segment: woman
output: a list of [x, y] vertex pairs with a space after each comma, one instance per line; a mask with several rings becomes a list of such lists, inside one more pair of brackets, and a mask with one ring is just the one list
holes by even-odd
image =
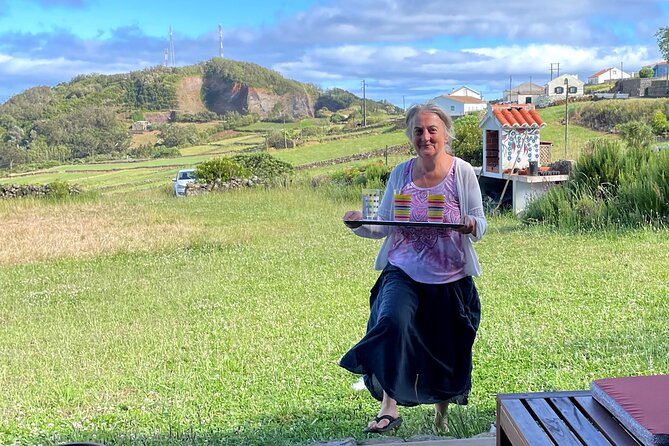
[[398, 412], [398, 405], [435, 404], [434, 427], [446, 432], [448, 403], [466, 404], [471, 386], [472, 348], [480, 318], [480, 302], [472, 277], [480, 275], [480, 265], [472, 244], [483, 236], [486, 226], [480, 189], [472, 165], [452, 155], [450, 140], [454, 137], [451, 118], [438, 105], [429, 103], [412, 107], [406, 115], [407, 135], [415, 147], [417, 157], [396, 166], [391, 173], [377, 216], [378, 220], [392, 220], [393, 193], [411, 194], [411, 221], [427, 221], [427, 195], [445, 195], [444, 223], [462, 223], [458, 229], [424, 228], [372, 225], [350, 222], [363, 219], [361, 211], [347, 211], [343, 218], [358, 236], [370, 238], [385, 238], [375, 262], [375, 269], [383, 271], [371, 291], [369, 320], [365, 337], [343, 356], [339, 365], [354, 373], [362, 374], [367, 389], [382, 404], [377, 416], [367, 424], [366, 432], [384, 432], [400, 426], [402, 420]]

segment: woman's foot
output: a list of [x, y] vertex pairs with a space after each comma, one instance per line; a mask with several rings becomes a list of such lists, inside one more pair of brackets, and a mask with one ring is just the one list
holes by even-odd
[[401, 424], [402, 420], [399, 415], [396, 401], [388, 396], [384, 390], [383, 398], [380, 409], [376, 417], [368, 423], [368, 427], [364, 430], [367, 432], [384, 432], [390, 429], [397, 427]]
[[449, 431], [448, 422], [448, 403], [446, 402], [435, 403], [435, 415], [433, 425], [435, 431], [442, 433], [446, 433]]

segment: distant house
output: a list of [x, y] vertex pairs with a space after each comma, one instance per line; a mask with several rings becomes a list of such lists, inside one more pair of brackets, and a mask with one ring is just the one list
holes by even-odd
[[134, 121], [131, 126], [131, 131], [134, 133], [141, 133], [148, 130], [149, 125], [149, 121]]
[[544, 95], [544, 87], [530, 82], [525, 82], [503, 92], [503, 103], [526, 104], [535, 104], [538, 98]]
[[553, 100], [565, 99], [567, 95], [571, 97], [583, 96], [584, 92], [584, 81], [579, 80], [577, 76], [568, 74], [557, 77], [545, 84], [544, 89], [544, 95]]
[[448, 94], [448, 96], [458, 96], [473, 97], [482, 100], [482, 95], [481, 93], [466, 86], [463, 86], [456, 89], [455, 89]]
[[652, 68], [654, 73], [653, 77], [656, 78], [666, 78], [669, 72], [669, 68], [666, 61], [660, 61], [648, 66], [648, 67]]
[[631, 74], [625, 72], [615, 67], [610, 67], [599, 71], [596, 73], [588, 77], [588, 84], [600, 84], [608, 82], [612, 82], [623, 79], [632, 78]]
[[435, 103], [444, 109], [451, 117], [455, 118], [463, 116], [468, 113], [473, 113], [487, 109], [487, 102], [484, 101], [475, 97], [465, 96], [444, 95], [432, 99], [430, 102]]

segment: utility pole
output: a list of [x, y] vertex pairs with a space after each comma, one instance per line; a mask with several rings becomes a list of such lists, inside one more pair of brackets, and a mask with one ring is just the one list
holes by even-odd
[[560, 76], [559, 71], [559, 67], [560, 63], [552, 63], [550, 64], [551, 80], [553, 80], [553, 72], [556, 71], [557, 71], [557, 76], [555, 77], [559, 77]]
[[367, 126], [366, 125], [366, 85], [365, 80], [362, 81], [363, 93], [363, 127]]
[[568, 106], [569, 84], [568, 77], [565, 77], [564, 83], [566, 87], [565, 88], [565, 125], [564, 146], [565, 144], [564, 153], [564, 159], [567, 160], [568, 138], [568, 127], [569, 123]]
[[222, 58], [224, 57], [223, 45], [223, 41], [222, 26], [221, 24], [218, 25], [219, 35], [219, 57]]
[[405, 98], [404, 94], [402, 97], [403, 101], [403, 111], [406, 112]]
[[166, 68], [169, 64], [169, 50], [167, 47], [164, 52], [164, 65]]

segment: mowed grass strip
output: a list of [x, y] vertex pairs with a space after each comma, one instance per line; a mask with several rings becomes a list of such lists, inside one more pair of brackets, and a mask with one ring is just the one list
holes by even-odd
[[[338, 358], [363, 335], [368, 311], [368, 292], [378, 274], [371, 269], [380, 242], [356, 237], [340, 223], [342, 212], [359, 207], [358, 201], [334, 204], [322, 193], [308, 188], [252, 190], [177, 199], [159, 193], [116, 197], [114, 213], [99, 213], [102, 219], [135, 212], [137, 223], [122, 219], [129, 233], [147, 221], [156, 223], [155, 233], [164, 232], [159, 223], [182, 223], [189, 231], [174, 234], [168, 244], [117, 247], [79, 258], [66, 252], [54, 260], [7, 263], [0, 267], [0, 282], [6, 285], [0, 309], [0, 444], [53, 444], [65, 440], [97, 440], [109, 444], [163, 444], [292, 445], [337, 438], [364, 439], [361, 429], [379, 408], [367, 393], [352, 391], [353, 376], [337, 366]], [[556, 233], [544, 228], [525, 228], [509, 217], [491, 218], [488, 235], [476, 246], [485, 272], [477, 281], [482, 301], [482, 321], [474, 354], [474, 385], [469, 409], [454, 411], [454, 430], [471, 434], [488, 429], [494, 418], [495, 394], [501, 392], [585, 389], [592, 378], [669, 372], [667, 321], [669, 314], [668, 288], [669, 237], [667, 231], [638, 231], [583, 234]], [[20, 211], [60, 217], [34, 220], [45, 234], [65, 215], [49, 204], [4, 204], [0, 209], [3, 220]], [[403, 409], [405, 422], [398, 436], [430, 433], [431, 407]], [[87, 216], [110, 203], [95, 201], [69, 210]], [[142, 238], [156, 236], [147, 228]]]

